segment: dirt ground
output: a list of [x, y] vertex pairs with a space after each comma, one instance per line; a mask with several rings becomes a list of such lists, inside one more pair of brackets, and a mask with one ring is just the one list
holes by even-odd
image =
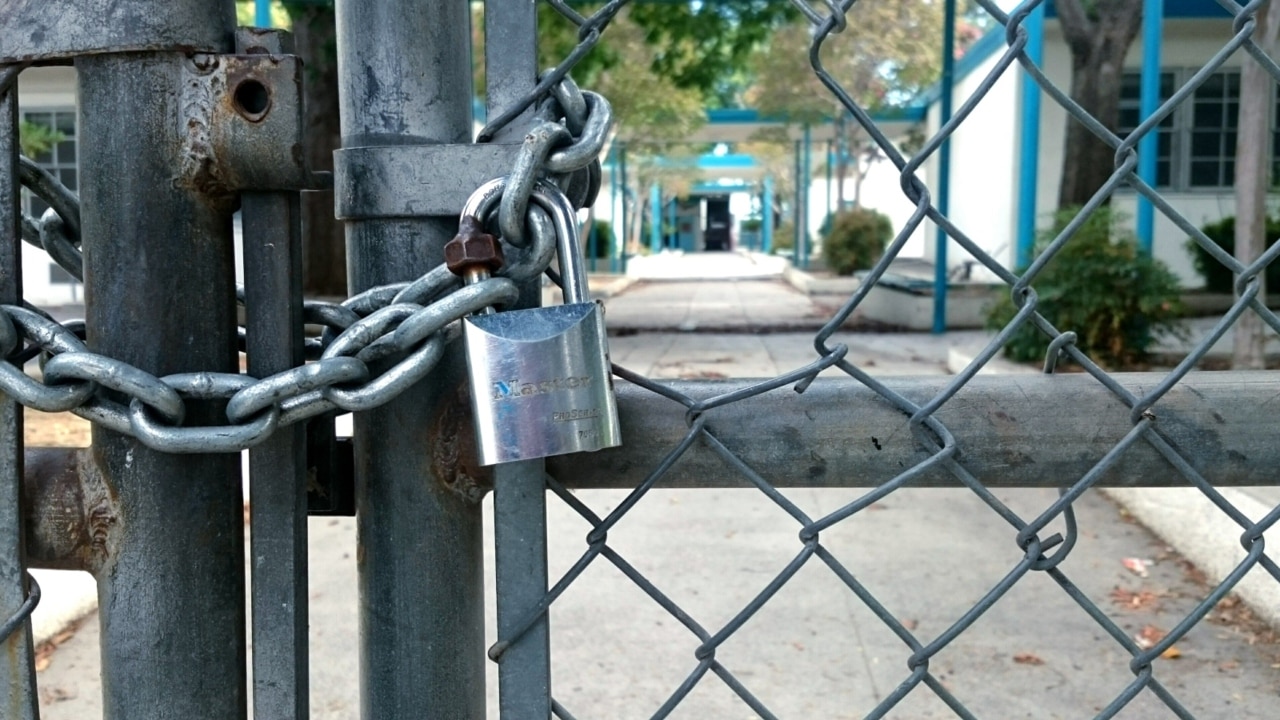
[[90, 443], [90, 423], [70, 413], [46, 413], [24, 408], [24, 435], [26, 447], [88, 447]]

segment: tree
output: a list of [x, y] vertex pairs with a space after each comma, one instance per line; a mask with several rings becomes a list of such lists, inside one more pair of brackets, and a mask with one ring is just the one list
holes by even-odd
[[[1141, 25], [1143, 4], [1136, 0], [1054, 0], [1060, 24], [1072, 58], [1071, 98], [1107, 128], [1114, 130], [1118, 126], [1121, 85], [1125, 57]], [[1064, 158], [1058, 204], [1059, 208], [1085, 205], [1103, 185], [1114, 171], [1114, 150], [1079, 122], [1069, 122], [1065, 139]]]
[[[1266, 249], [1266, 198], [1271, 172], [1271, 154], [1265, 150], [1271, 145], [1270, 113], [1271, 93], [1275, 80], [1256, 60], [1247, 57], [1241, 69], [1240, 97], [1235, 168], [1236, 208], [1235, 237], [1235, 257], [1246, 266], [1258, 258]], [[1245, 312], [1238, 320], [1234, 330], [1233, 366], [1238, 369], [1261, 369], [1265, 367], [1264, 349], [1267, 331], [1260, 317], [1254, 312]], [[1258, 10], [1253, 40], [1266, 54], [1275, 56], [1280, 19], [1273, 10], [1273, 3], [1267, 3]], [[1265, 273], [1258, 273], [1259, 297], [1265, 302], [1267, 289]]]

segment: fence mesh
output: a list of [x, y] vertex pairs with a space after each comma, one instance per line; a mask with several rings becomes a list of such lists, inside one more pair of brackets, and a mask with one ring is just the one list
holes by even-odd
[[[865, 715], [876, 719], [891, 714], [912, 692], [932, 693], [958, 717], [976, 717], [959, 694], [932, 670], [929, 662], [973, 626], [1019, 582], [1036, 573], [1048, 578], [1128, 656], [1132, 679], [1102, 707], [1096, 708], [1098, 718], [1115, 717], [1146, 691], [1180, 718], [1194, 717], [1176, 691], [1159, 678], [1160, 658], [1202, 620], [1257, 565], [1280, 582], [1280, 569], [1266, 553], [1263, 535], [1280, 517], [1279, 507], [1255, 523], [1225, 498], [1162, 434], [1155, 410], [1161, 398], [1191, 372], [1244, 313], [1255, 312], [1273, 330], [1280, 330], [1280, 321], [1260, 296], [1259, 276], [1280, 252], [1279, 243], [1246, 266], [1225, 252], [1138, 174], [1138, 144], [1233, 55], [1247, 52], [1280, 81], [1280, 68], [1252, 40], [1262, 1], [1244, 6], [1225, 0], [1220, 4], [1234, 16], [1233, 34], [1217, 54], [1134, 130], [1121, 138], [1079, 106], [1028, 55], [1027, 19], [1042, 3], [1028, 1], [1009, 14], [989, 0], [976, 3], [1006, 30], [1007, 48], [950, 119], [911, 157], [904, 156], [871, 116], [821, 63], [823, 45], [841, 42], [840, 31], [858, 22], [858, 8], [873, 0], [796, 4], [812, 25], [813, 38], [809, 56], [814, 73], [900, 172], [902, 192], [916, 210], [857, 290], [813, 339], [818, 359], [804, 367], [731, 394], [700, 400], [615, 365], [615, 374], [652, 392], [656, 401], [683, 405], [688, 432], [654, 467], [643, 483], [608, 513], [598, 513], [552, 477], [547, 487], [591, 526], [584, 551], [568, 571], [558, 578], [518, 632], [498, 640], [489, 655], [501, 663], [503, 651], [548, 611], [594, 562], [609, 562], [690, 634], [691, 670], [652, 715], [663, 718], [673, 713], [701, 683], [720, 682], [761, 718], [776, 716], [752, 690], [750, 680], [734, 673], [716, 653], [809, 563], [824, 566], [901, 641], [906, 670], [899, 684]], [[1039, 312], [1035, 282], [1049, 263], [1073, 242], [1082, 226], [1121, 188], [1132, 188], [1237, 277], [1235, 302], [1208, 334], [1154, 387], [1141, 396], [1128, 390], [1076, 344], [1075, 327], [1058, 328]], [[1004, 266], [939, 210], [930, 190], [917, 174], [941, 149], [1001, 78], [1020, 69], [1055, 103], [1115, 151], [1115, 168], [1109, 179], [1020, 274]], [[1168, 461], [1168, 466], [1240, 527], [1246, 557], [1161, 639], [1141, 645], [1061, 568], [1079, 538], [1073, 506], [1132, 446], [1147, 443]], [[1082, 477], [1062, 481], [1058, 499], [1037, 514], [1024, 517], [999, 498], [963, 465], [961, 445], [937, 415], [1023, 326], [1033, 326], [1051, 340], [1044, 370], [1052, 373], [1060, 358], [1069, 358], [1131, 409], [1132, 429]], [[647, 496], [684, 454], [699, 446], [712, 450], [739, 477], [793, 519], [799, 532], [795, 554], [728, 623], [705, 626], [609, 543], [609, 533]], [[823, 532], [849, 520], [940, 467], [1014, 530], [1019, 561], [946, 629], [930, 637], [913, 632], [913, 622], [896, 614], [821, 540]], [[831, 340], [902, 251], [910, 236], [927, 221], [935, 224], [1008, 287], [1018, 311], [974, 360], [935, 396], [921, 403], [902, 396], [879, 380], [873, 370], [847, 361], [848, 347]], [[746, 464], [717, 438], [717, 424], [734, 422], [733, 404], [789, 386], [802, 393], [822, 369], [836, 367], [909, 416], [914, 436], [930, 457], [831, 513], [811, 517], [761, 473]], [[585, 29], [583, 47], [618, 9], [614, 2], [587, 21], [560, 3], [551, 3]], [[555, 701], [553, 711], [560, 718], [574, 718], [573, 709]], [[1046, 534], [1051, 525], [1065, 527], [1063, 532]]]
[[[501, 664], [505, 650], [536, 624], [594, 564], [610, 563], [691, 636], [692, 669], [653, 712], [654, 717], [670, 716], [702, 684], [720, 682], [760, 717], [776, 717], [746, 677], [718, 658], [718, 651], [808, 566], [824, 567], [901, 642], [905, 674], [866, 716], [885, 717], [915, 692], [931, 693], [959, 717], [975, 717], [964, 698], [931, 668], [931, 661], [971, 628], [1017, 584], [1036, 574], [1049, 578], [1127, 657], [1132, 679], [1097, 712], [1097, 717], [1115, 717], [1146, 691], [1179, 717], [1193, 717], [1176, 690], [1160, 680], [1161, 656], [1191, 630], [1256, 566], [1280, 582], [1280, 568], [1265, 552], [1264, 534], [1280, 516], [1280, 507], [1255, 522], [1228, 501], [1167, 437], [1158, 424], [1158, 402], [1206, 357], [1213, 345], [1246, 313], [1255, 313], [1272, 331], [1280, 331], [1280, 319], [1264, 305], [1261, 274], [1280, 252], [1278, 243], [1246, 266], [1225, 252], [1138, 174], [1138, 144], [1231, 58], [1245, 52], [1280, 82], [1280, 68], [1252, 39], [1263, 2], [1220, 4], [1235, 18], [1232, 37], [1148, 118], [1122, 138], [1092, 117], [1054, 84], [1029, 56], [1026, 20], [1043, 2], [1026, 2], [1009, 14], [989, 0], [976, 3], [1006, 30], [1007, 48], [951, 118], [910, 157], [905, 156], [820, 60], [824, 45], [841, 42], [840, 31], [858, 21], [858, 6], [879, 0], [831, 0], [816, 6], [800, 0], [795, 3], [813, 27], [810, 59], [816, 76], [900, 172], [902, 192], [916, 210], [859, 288], [812, 339], [817, 359], [801, 368], [732, 393], [701, 400], [615, 365], [617, 376], [651, 392], [655, 402], [682, 406], [688, 430], [635, 489], [607, 513], [598, 512], [552, 477], [546, 487], [590, 526], [585, 549], [512, 635], [499, 638], [489, 655]], [[1078, 231], [1120, 188], [1132, 188], [1236, 277], [1236, 299], [1221, 319], [1161, 381], [1142, 395], [1133, 393], [1076, 344], [1075, 327], [1056, 327], [1040, 313], [1036, 284], [1048, 264], [1076, 241]], [[1021, 71], [1071, 118], [1115, 150], [1115, 168], [1109, 180], [1023, 271], [1015, 272], [993, 257], [939, 210], [927, 185], [918, 176], [1003, 76]], [[1175, 472], [1238, 526], [1246, 557], [1158, 641], [1143, 647], [1062, 568], [1080, 537], [1072, 506], [1130, 449], [1143, 443], [1155, 449]], [[1060, 357], [1068, 358], [1131, 409], [1132, 429], [1082, 477], [1059, 480], [1060, 496], [1037, 514], [1018, 513], [965, 467], [962, 447], [938, 415], [1020, 330], [1031, 325], [1051, 340], [1045, 371], [1052, 372]], [[722, 459], [725, 467], [796, 523], [796, 552], [729, 621], [714, 627], [700, 621], [608, 541], [611, 532], [643, 501], [677, 462], [694, 447], [707, 448]], [[1002, 577], [944, 630], [929, 637], [917, 632], [913, 622], [895, 613], [823, 539], [823, 534], [941, 468], [1014, 531], [1017, 559]], [[876, 377], [874, 370], [849, 361], [847, 346], [832, 341], [836, 332], [863, 302], [914, 233], [927, 222], [934, 224], [1008, 287], [1017, 312], [976, 358], [935, 396], [921, 402], [902, 396]], [[830, 513], [810, 514], [718, 439], [717, 425], [732, 422], [735, 404], [789, 387], [802, 394], [820, 371], [839, 369], [909, 417], [914, 439], [929, 457]], [[625, 1], [616, 0], [585, 16], [561, 0], [547, 2], [580, 29], [578, 47], [544, 76], [526, 100], [493, 119], [481, 134], [482, 141], [550, 93], [597, 43]], [[24, 218], [24, 235], [36, 238], [61, 262], [77, 263], [75, 243], [62, 235], [75, 227], [74, 200], [38, 173], [28, 172], [23, 183], [42, 188], [69, 228]], [[1, 640], [26, 618], [39, 595], [33, 586], [28, 604], [0, 625]], [[74, 349], [82, 328], [58, 328], [49, 336]], [[0, 73], [0, 96], [7, 92], [18, 69]], [[554, 714], [572, 719], [573, 708], [554, 701]]]

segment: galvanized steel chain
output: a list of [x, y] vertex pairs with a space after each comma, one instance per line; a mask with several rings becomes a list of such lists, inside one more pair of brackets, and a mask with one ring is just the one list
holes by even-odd
[[[158, 377], [120, 361], [90, 352], [83, 341], [83, 323], [63, 325], [33, 306], [0, 306], [0, 354], [23, 362], [40, 352], [43, 378], [36, 380], [11, 363], [0, 363], [0, 390], [24, 405], [47, 412], [69, 411], [114, 431], [132, 435], [156, 450], [178, 453], [234, 452], [259, 444], [280, 427], [333, 411], [359, 412], [381, 406], [428, 375], [458, 332], [455, 322], [484, 308], [511, 304], [519, 294], [517, 285], [544, 273], [556, 251], [556, 223], [528, 200], [538, 183], [551, 181], [568, 190], [577, 208], [592, 202], [599, 188], [599, 155], [613, 122], [610, 104], [598, 94], [582, 92], [566, 78], [538, 111], [542, 121], [526, 140], [511, 175], [483, 185], [473, 202], [487, 222], [502, 203], [513, 231], [504, 231], [512, 260], [492, 277], [466, 287], [443, 263], [412, 282], [375, 287], [339, 303], [305, 302], [304, 321], [326, 327], [324, 336], [307, 340], [308, 363], [260, 380], [234, 373], [189, 373]], [[24, 156], [20, 164], [21, 183], [51, 206], [39, 221], [23, 216], [23, 239], [43, 249], [75, 278], [83, 280], [78, 199], [56, 179]], [[184, 427], [187, 401], [225, 400], [228, 425]]]

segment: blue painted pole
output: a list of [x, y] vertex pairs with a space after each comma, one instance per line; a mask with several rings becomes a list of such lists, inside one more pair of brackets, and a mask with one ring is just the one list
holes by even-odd
[[[621, 189], [621, 225], [622, 229], [620, 247], [620, 272], [626, 273], [628, 243], [631, 236], [630, 231], [630, 219], [628, 207], [628, 203], [631, 196], [627, 178], [626, 147], [624, 143], [619, 143], [619, 155], [620, 173], [619, 182]], [[637, 197], [637, 211], [639, 209]]]
[[255, 0], [255, 26], [263, 28], [268, 28], [272, 27], [270, 0]]
[[596, 272], [597, 268], [598, 245], [602, 240], [599, 235], [594, 217], [592, 217], [590, 226], [588, 230], [587, 249], [587, 254], [589, 258], [589, 263], [588, 268], [590, 272]]
[[[955, 0], [945, 0], [941, 88], [940, 126], [950, 122], [953, 114], [955, 29], [956, 11]], [[946, 312], [948, 277], [947, 252], [949, 239], [945, 231], [939, 226], [936, 233], [933, 323], [932, 330], [936, 335], [946, 332]], [[949, 214], [950, 184], [950, 140], [945, 140], [939, 150], [938, 211], [945, 216]]]
[[615, 147], [614, 162], [610, 170], [610, 220], [611, 236], [606, 240], [610, 243], [609, 254], [610, 261], [609, 266], [610, 274], [617, 274], [619, 270], [619, 229], [625, 226], [619, 223], [620, 219], [618, 196], [618, 184], [619, 162], [616, 148]]
[[800, 267], [800, 251], [804, 220], [803, 215], [803, 166], [801, 156], [802, 141], [798, 140], [795, 143], [795, 185], [793, 215], [793, 244], [791, 250], [792, 262], [795, 267]]
[[773, 204], [774, 200], [773, 193], [773, 181], [771, 176], [765, 176], [763, 194], [762, 223], [762, 252], [766, 254], [772, 253], [774, 223]]
[[811, 158], [811, 150], [812, 142], [810, 125], [805, 123], [803, 131], [803, 151], [802, 158], [803, 178], [802, 189], [803, 204], [801, 210], [801, 215], [803, 226], [799, 250], [800, 270], [808, 269], [810, 251], [809, 244], [810, 196], [812, 179]]
[[[1022, 76], [1021, 132], [1019, 178], [1018, 217], [1015, 268], [1020, 270], [1030, 265], [1034, 251], [1036, 227], [1040, 134], [1041, 90], [1028, 76]], [[1030, 60], [1038, 66], [1042, 65], [1044, 48], [1044, 3], [1033, 11], [1024, 23], [1028, 33], [1027, 55]]]
[[826, 212], [824, 216], [824, 223], [833, 215], [833, 166], [834, 158], [833, 141], [828, 140], [827, 145], [825, 182], [826, 180]]
[[[1143, 57], [1140, 102], [1140, 117], [1143, 121], [1155, 113], [1159, 105], [1163, 11], [1163, 0], [1144, 0], [1143, 13]], [[1144, 182], [1154, 187], [1156, 183], [1158, 146], [1158, 131], [1152, 130], [1139, 141], [1139, 176]], [[1154, 209], [1151, 203], [1145, 196], [1139, 195], [1137, 207], [1137, 233], [1140, 250], [1149, 256], [1152, 252], [1154, 237]]]
[[655, 182], [650, 189], [650, 250], [652, 254], [656, 254], [662, 250], [662, 237], [661, 228], [662, 222], [661, 191], [659, 186]]

